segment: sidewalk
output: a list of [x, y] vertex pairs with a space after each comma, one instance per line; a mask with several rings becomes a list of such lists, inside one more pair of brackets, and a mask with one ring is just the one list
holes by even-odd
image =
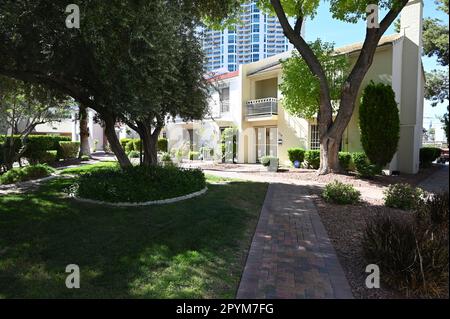
[[270, 184], [249, 253], [239, 288], [237, 294], [237, 298], [353, 298], [350, 287], [328, 236], [321, 222], [315, 206], [310, 197], [313, 186], [292, 185], [275, 183]]
[[432, 175], [420, 183], [418, 186], [427, 191], [433, 193], [438, 193], [446, 191], [448, 192], [449, 190], [449, 165], [443, 165], [443, 167]]

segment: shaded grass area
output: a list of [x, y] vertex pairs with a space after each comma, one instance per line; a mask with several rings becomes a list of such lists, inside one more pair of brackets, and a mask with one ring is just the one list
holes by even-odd
[[[64, 190], [71, 185], [73, 179], [63, 178], [47, 182], [36, 192], [20, 195], [0, 196], [0, 298], [210, 298], [234, 298], [268, 184], [247, 182], [233, 182], [222, 185], [208, 185], [209, 191], [203, 196], [174, 204], [141, 208], [113, 208], [76, 202], [64, 196]], [[65, 285], [66, 276], [65, 269], [68, 264], [78, 264], [81, 274], [81, 289], [67, 289]], [[84, 166], [75, 170], [87, 171], [88, 167]], [[75, 173], [74, 168], [66, 171], [71, 174]]]
[[78, 167], [68, 168], [60, 170], [60, 174], [82, 174], [90, 172], [103, 171], [107, 171], [111, 169], [111, 168], [115, 168], [119, 169], [119, 166], [117, 162], [113, 161], [107, 161], [98, 163], [94, 164], [91, 164], [79, 166]]

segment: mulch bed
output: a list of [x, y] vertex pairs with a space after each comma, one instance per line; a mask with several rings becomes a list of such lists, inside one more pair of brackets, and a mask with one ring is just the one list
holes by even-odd
[[358, 299], [389, 299], [408, 298], [403, 293], [382, 286], [378, 289], [366, 289], [365, 280], [368, 274], [364, 272], [368, 263], [363, 258], [361, 244], [366, 223], [370, 217], [382, 211], [387, 213], [394, 218], [399, 218], [407, 222], [412, 221], [412, 213], [396, 209], [362, 203], [358, 205], [336, 205], [327, 203], [315, 194], [314, 198], [321, 220], [325, 227], [335, 249], [340, 262], [343, 268], [352, 290], [354, 297]]

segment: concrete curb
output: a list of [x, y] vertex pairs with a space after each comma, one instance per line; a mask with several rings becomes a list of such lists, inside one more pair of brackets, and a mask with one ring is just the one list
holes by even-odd
[[151, 201], [134, 203], [122, 202], [115, 203], [103, 201], [88, 199], [78, 197], [73, 194], [69, 195], [69, 197], [77, 201], [87, 203], [93, 204], [104, 205], [119, 207], [137, 207], [155, 205], [161, 205], [166, 204], [173, 203], [197, 197], [204, 194], [208, 189], [206, 186], [205, 188], [197, 192], [173, 198]]

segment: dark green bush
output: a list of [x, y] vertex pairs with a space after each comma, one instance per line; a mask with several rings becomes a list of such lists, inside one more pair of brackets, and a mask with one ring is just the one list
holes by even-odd
[[353, 204], [359, 201], [361, 193], [351, 185], [344, 184], [338, 181], [333, 182], [326, 185], [324, 190], [322, 193], [322, 197], [328, 202], [339, 204]]
[[343, 170], [348, 171], [350, 170], [350, 166], [352, 158], [351, 154], [348, 152], [339, 152], [338, 156], [340, 165]]
[[61, 149], [61, 158], [64, 159], [70, 159], [77, 158], [79, 152], [80, 142], [74, 142], [63, 141], [59, 142]]
[[423, 202], [423, 198], [424, 192], [419, 188], [412, 187], [411, 185], [404, 183], [399, 183], [397, 184], [391, 184], [384, 192], [384, 202], [385, 206], [389, 207], [402, 209], [407, 210], [412, 210], [418, 208]]
[[121, 140], [120, 138], [120, 143], [123, 149], [125, 150], [126, 146], [127, 143], [133, 139], [129, 138], [122, 138]]
[[295, 161], [298, 161], [300, 165], [304, 160], [305, 154], [305, 150], [301, 148], [289, 148], [287, 152], [288, 152], [288, 157], [292, 164], [294, 164]]
[[266, 167], [270, 166], [271, 162], [278, 164], [278, 158], [273, 156], [262, 156], [260, 159], [261, 164]]
[[134, 142], [135, 141], [131, 140], [130, 141], [129, 140], [125, 146], [125, 151], [127, 154], [133, 151], [135, 151], [134, 146]]
[[168, 140], [165, 138], [160, 138], [162, 139], [158, 139], [157, 146], [157, 150], [160, 152], [167, 152], [168, 150]]
[[51, 150], [53, 151], [46, 151], [43, 155], [40, 160], [41, 163], [50, 164], [52, 164], [56, 162], [57, 158], [57, 151], [55, 150]]
[[376, 166], [371, 164], [370, 163], [365, 153], [361, 152], [356, 152], [351, 154], [352, 160], [355, 166], [355, 168], [358, 174], [361, 178], [372, 178], [374, 177], [377, 170]]
[[128, 154], [128, 157], [133, 158], [140, 158], [140, 152], [133, 150], [134, 151], [130, 151]]
[[54, 138], [49, 135], [29, 135], [25, 140], [26, 146], [26, 150], [23, 154], [23, 157], [27, 159], [31, 164], [43, 163], [48, 157], [46, 151], [53, 149], [54, 145]]
[[75, 192], [79, 197], [111, 202], [141, 202], [171, 198], [189, 194], [200, 190], [204, 188], [206, 184], [204, 175], [202, 171], [198, 169], [184, 169], [171, 166], [135, 166], [122, 170], [115, 168], [105, 169], [81, 175], [76, 183]]
[[419, 227], [413, 221], [394, 219], [389, 216], [389, 211], [374, 217], [368, 222], [364, 233], [362, 244], [363, 252], [367, 262], [377, 264], [382, 272], [381, 281], [388, 286], [405, 292], [409, 295], [417, 295], [425, 297], [441, 297], [448, 293], [448, 224], [437, 231], [427, 227]]
[[318, 150], [308, 150], [305, 152], [304, 161], [308, 168], [317, 169], [320, 167], [320, 151]]
[[359, 124], [361, 132], [361, 142], [364, 150], [370, 162], [382, 168], [389, 163], [397, 150], [400, 133], [400, 125], [399, 112], [395, 98], [395, 94], [391, 86], [381, 83], [376, 84], [372, 82], [364, 89], [359, 111]]
[[420, 149], [419, 154], [420, 166], [423, 167], [429, 167], [433, 161], [435, 161], [441, 154], [441, 150], [440, 148], [432, 147], [424, 147]]
[[189, 154], [189, 159], [192, 160], [197, 160], [199, 156], [200, 153], [195, 151], [190, 151]]
[[31, 165], [21, 168], [14, 168], [8, 171], [4, 174], [0, 176], [0, 184], [8, 184], [41, 178], [46, 177], [50, 175], [54, 172], [54, 169], [44, 164], [38, 164], [36, 165]]

